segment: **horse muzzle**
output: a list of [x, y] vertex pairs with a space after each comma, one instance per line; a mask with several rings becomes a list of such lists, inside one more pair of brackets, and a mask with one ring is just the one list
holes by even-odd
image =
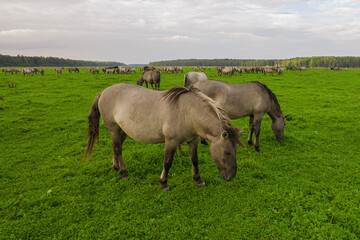
[[236, 170], [234, 171], [221, 171], [220, 174], [220, 178], [225, 179], [223, 180], [229, 181], [235, 177], [236, 175]]

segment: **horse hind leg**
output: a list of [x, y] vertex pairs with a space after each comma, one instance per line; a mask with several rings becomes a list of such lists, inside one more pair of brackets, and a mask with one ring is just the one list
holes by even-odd
[[254, 146], [256, 151], [260, 153], [262, 153], [259, 147], [259, 140], [261, 124], [262, 119], [263, 115], [256, 115], [258, 116], [254, 116], [254, 129], [255, 137]]
[[252, 138], [252, 137], [254, 130], [254, 117], [252, 116], [250, 116], [249, 121], [249, 128], [248, 143], [249, 145], [253, 145]]
[[122, 179], [127, 179], [129, 178], [123, 162], [122, 155], [122, 145], [125, 140], [127, 136], [125, 132], [119, 127], [117, 127], [111, 130], [109, 128], [112, 139], [114, 156], [113, 154], [113, 169], [115, 170], [119, 170], [120, 173], [122, 177]]

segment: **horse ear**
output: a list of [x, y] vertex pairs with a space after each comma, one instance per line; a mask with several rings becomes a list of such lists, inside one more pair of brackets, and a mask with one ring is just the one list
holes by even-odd
[[[235, 129], [237, 132], [239, 137], [246, 132], [238, 128], [235, 128]], [[241, 147], [246, 148], [244, 144], [240, 141], [240, 138], [237, 138], [236, 140], [236, 144], [240, 145]]]
[[237, 130], [239, 136], [240, 136], [245, 133], [246, 133], [246, 132], [238, 128], [234, 128]]
[[226, 131], [223, 131], [221, 137], [224, 139], [228, 139], [229, 135], [230, 134]]
[[291, 115], [289, 113], [288, 115], [284, 115], [283, 117], [284, 119], [288, 117], [289, 116]]

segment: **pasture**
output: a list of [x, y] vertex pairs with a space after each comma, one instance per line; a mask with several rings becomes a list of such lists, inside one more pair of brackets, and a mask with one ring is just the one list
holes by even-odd
[[[140, 143], [128, 138], [123, 145], [123, 156], [130, 180], [121, 180], [120, 174], [112, 169], [112, 145], [109, 133], [101, 119], [99, 146], [96, 145], [88, 163], [82, 161], [87, 141], [87, 116], [91, 105], [98, 92], [116, 83], [136, 83], [141, 73], [137, 67], [137, 73], [120, 75], [91, 74], [82, 68], [78, 74], [65, 72], [58, 76], [53, 69], [45, 69], [45, 75], [24, 76], [0, 73], [0, 239], [182, 239], [360, 239], [360, 233], [360, 82], [360, 69], [334, 72], [326, 69], [311, 69], [304, 71], [284, 71], [283, 75], [248, 74], [229, 76], [218, 76], [215, 68], [205, 71], [209, 78], [234, 83], [257, 81], [267, 85], [276, 95], [284, 114], [291, 114], [286, 120], [284, 141], [277, 142], [271, 129], [271, 119], [266, 115], [262, 121], [260, 138], [262, 154], [256, 152], [254, 148], [246, 144], [249, 117], [231, 122], [247, 132], [240, 139], [246, 145], [246, 149], [239, 147], [237, 151], [237, 176], [228, 182], [221, 179], [217, 168], [209, 153], [209, 146], [199, 145], [198, 149], [200, 174], [207, 187], [198, 187], [192, 178], [192, 172], [187, 145], [183, 145], [183, 153], [177, 151], [169, 174], [168, 183], [172, 190], [168, 192], [162, 191], [158, 181], [162, 168], [164, 144], [149, 145]], [[184, 73], [162, 73], [160, 91], [183, 85], [183, 75], [192, 68], [184, 68]]]

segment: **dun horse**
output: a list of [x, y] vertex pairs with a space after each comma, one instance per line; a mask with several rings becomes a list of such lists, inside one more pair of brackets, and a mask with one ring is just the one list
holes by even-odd
[[161, 75], [160, 71], [145, 71], [140, 77], [138, 81], [137, 80], [137, 85], [142, 86], [145, 81], [147, 89], [148, 88], [148, 84], [149, 82], [154, 90], [154, 86], [152, 85], [155, 85], [155, 90], [159, 90], [160, 86]]
[[189, 72], [184, 75], [184, 86], [187, 87], [188, 87], [196, 83], [197, 81], [202, 80], [206, 80], [208, 79], [207, 75], [203, 72]]
[[259, 146], [259, 139], [261, 122], [264, 114], [267, 113], [272, 120], [272, 129], [277, 140], [281, 140], [284, 139], [284, 134], [285, 118], [289, 115], [283, 115], [279, 104], [275, 95], [267, 86], [257, 82], [253, 82], [245, 84], [232, 84], [215, 80], [202, 80], [192, 85], [211, 98], [221, 106], [231, 119], [237, 119], [246, 116], [250, 116], [249, 129], [248, 144], [252, 145], [252, 136], [255, 132], [255, 137], [254, 146], [257, 152], [261, 152]]
[[237, 168], [236, 159], [237, 144], [244, 146], [239, 139], [239, 135], [243, 132], [239, 129], [233, 127], [224, 111], [212, 100], [197, 90], [180, 87], [171, 89], [167, 91], [155, 91], [130, 84], [122, 83], [109, 87], [97, 95], [88, 115], [89, 123], [87, 148], [84, 155], [84, 159], [88, 160], [92, 151], [95, 140], [99, 138], [99, 120], [101, 116], [112, 137], [113, 147], [113, 168], [119, 170], [123, 179], [129, 179], [122, 158], [122, 145], [127, 136], [144, 143], [165, 143], [165, 149], [162, 173], [159, 180], [163, 190], [169, 190], [167, 183], [168, 173], [171, 166], [174, 154], [180, 143], [188, 142], [193, 172], [193, 178], [200, 187], [205, 185], [199, 174], [197, 150], [198, 135], [212, 142], [210, 149], [210, 153], [220, 172], [220, 177], [227, 181], [235, 177]]

